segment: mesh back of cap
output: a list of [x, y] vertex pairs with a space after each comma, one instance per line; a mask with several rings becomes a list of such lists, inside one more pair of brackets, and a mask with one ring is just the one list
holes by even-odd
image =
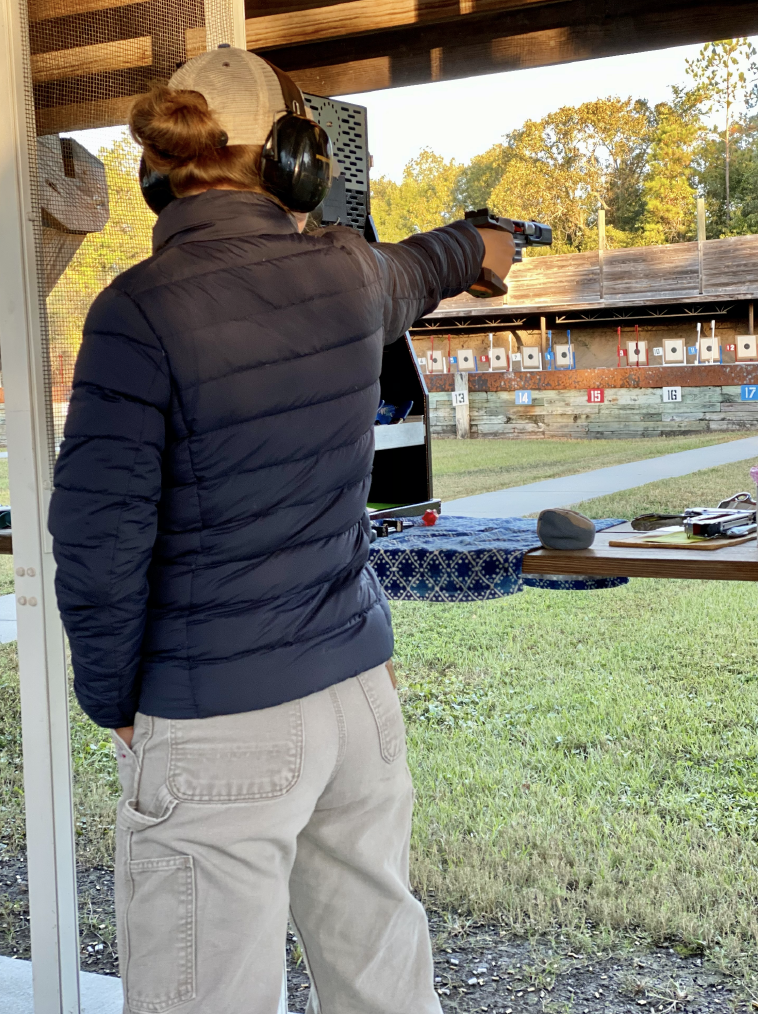
[[28, 19], [30, 53], [26, 71], [29, 134], [38, 163], [33, 184], [37, 226], [37, 258], [41, 289], [48, 437], [53, 450], [59, 445], [71, 390], [73, 368], [80, 343], [83, 322], [92, 300], [116, 275], [150, 253], [153, 216], [140, 197], [137, 181], [138, 149], [126, 131], [94, 156], [67, 132], [125, 124], [134, 96], [147, 90], [153, 80], [167, 81], [182, 63], [201, 48], [232, 40], [233, 6], [225, 0], [33, 0], [19, 0]]

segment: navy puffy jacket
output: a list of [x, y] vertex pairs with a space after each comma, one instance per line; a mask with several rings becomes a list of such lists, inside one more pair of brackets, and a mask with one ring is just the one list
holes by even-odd
[[155, 223], [153, 256], [121, 275], [96, 299], [86, 320], [49, 514], [57, 566], [56, 593], [71, 647], [78, 700], [95, 722], [107, 727], [131, 725], [136, 711], [167, 718], [196, 718], [265, 708], [315, 692], [388, 660], [394, 648], [388, 607], [368, 562], [365, 502], [369, 488], [383, 343], [395, 340], [420, 316], [470, 285], [478, 274], [484, 249], [477, 231], [464, 221], [393, 245], [370, 245], [350, 229], [334, 228], [300, 236], [290, 216], [263, 194], [210, 191], [173, 202]]

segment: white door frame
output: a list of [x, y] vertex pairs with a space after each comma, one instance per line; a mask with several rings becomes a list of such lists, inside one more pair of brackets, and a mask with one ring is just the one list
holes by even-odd
[[52, 450], [49, 445], [43, 369], [43, 326], [39, 298], [38, 258], [35, 238], [41, 227], [31, 182], [36, 178], [36, 148], [30, 147], [25, 82], [29, 80], [29, 63], [23, 0], [0, 0], [0, 289], [0, 340], [5, 396], [9, 473], [13, 492], [12, 517], [21, 695], [29, 891], [35, 1014], [79, 1014], [79, 952], [66, 665], [63, 632], [54, 594], [54, 562], [46, 526]]

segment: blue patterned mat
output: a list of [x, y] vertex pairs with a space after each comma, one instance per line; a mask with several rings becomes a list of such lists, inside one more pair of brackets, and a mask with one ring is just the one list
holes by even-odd
[[[588, 590], [614, 588], [626, 583], [628, 578], [601, 578], [522, 574], [522, 564], [525, 553], [540, 546], [536, 533], [536, 519], [515, 518], [499, 519], [480, 519], [442, 515], [433, 527], [425, 527], [418, 523], [403, 532], [379, 539], [371, 546], [369, 560], [386, 594], [389, 599], [442, 602], [463, 602], [492, 599], [520, 592], [526, 587], [561, 590]], [[620, 523], [619, 518], [594, 521], [598, 531]]]

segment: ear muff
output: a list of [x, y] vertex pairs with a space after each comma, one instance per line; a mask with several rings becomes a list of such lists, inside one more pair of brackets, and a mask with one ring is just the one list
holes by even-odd
[[332, 151], [330, 137], [321, 126], [307, 117], [288, 112], [275, 122], [262, 151], [261, 168], [261, 178], [267, 190], [282, 201], [291, 211], [311, 212], [324, 200], [330, 189], [332, 181]]
[[157, 215], [170, 203], [176, 199], [169, 182], [169, 176], [148, 170], [143, 156], [140, 161], [139, 170], [139, 181], [142, 195], [150, 209]]

